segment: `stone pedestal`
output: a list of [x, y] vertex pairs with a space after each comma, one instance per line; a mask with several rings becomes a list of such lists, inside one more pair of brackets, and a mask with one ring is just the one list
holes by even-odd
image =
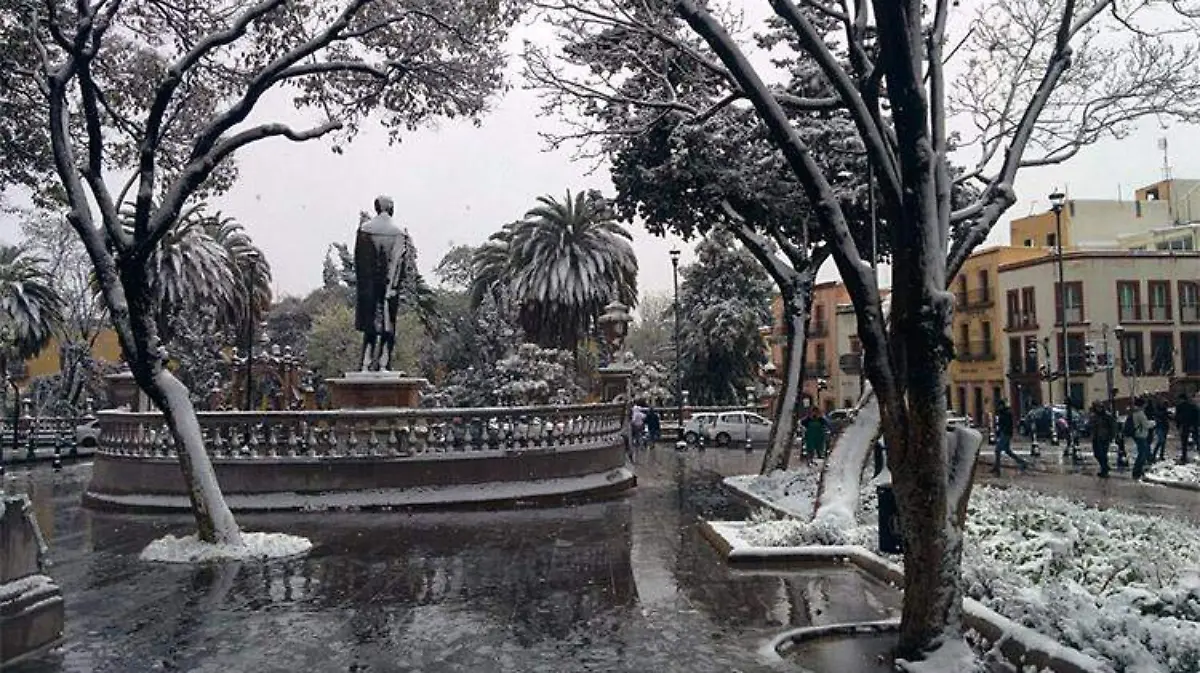
[[110, 408], [127, 407], [130, 411], [139, 412], [152, 411], [154, 407], [149, 398], [139, 387], [132, 372], [125, 371], [105, 376], [108, 385], [109, 403]]
[[[633, 368], [622, 364], [614, 364], [602, 368], [598, 371], [600, 383], [600, 398], [604, 403], [613, 401], [619, 396], [627, 396], [629, 392], [629, 384], [633, 374]], [[631, 402], [627, 398], [626, 403]]]
[[332, 407], [340, 409], [408, 408], [418, 407], [420, 403], [420, 392], [428, 383], [427, 379], [407, 377], [398, 372], [350, 372], [340, 378], [325, 379], [330, 391]]
[[64, 622], [64, 607], [61, 591], [51, 578], [41, 573], [46, 548], [28, 499], [24, 496], [0, 496], [0, 667], [52, 646], [61, 640]]

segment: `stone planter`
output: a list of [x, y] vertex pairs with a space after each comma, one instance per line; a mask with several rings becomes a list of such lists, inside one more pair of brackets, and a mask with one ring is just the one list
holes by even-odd
[[61, 591], [51, 578], [42, 574], [46, 547], [27, 496], [0, 496], [0, 668], [54, 646], [61, 640], [64, 622], [64, 606]]

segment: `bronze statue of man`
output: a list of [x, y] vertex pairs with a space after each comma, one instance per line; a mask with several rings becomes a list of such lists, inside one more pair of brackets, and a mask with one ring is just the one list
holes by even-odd
[[395, 330], [402, 286], [411, 272], [411, 244], [407, 233], [393, 222], [394, 204], [391, 198], [382, 195], [374, 201], [375, 216], [360, 223], [356, 236], [355, 253], [356, 293], [356, 329], [363, 332], [361, 365], [363, 371], [389, 371], [395, 343]]

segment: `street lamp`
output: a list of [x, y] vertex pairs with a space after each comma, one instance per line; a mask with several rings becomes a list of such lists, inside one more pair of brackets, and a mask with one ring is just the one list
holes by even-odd
[[1055, 243], [1059, 286], [1058, 293], [1060, 312], [1060, 331], [1062, 343], [1064, 394], [1064, 399], [1067, 428], [1067, 446], [1064, 452], [1064, 456], [1069, 452], [1073, 460], [1078, 460], [1072, 417], [1072, 402], [1070, 376], [1071, 367], [1068, 333], [1067, 295], [1065, 281], [1061, 220], [1061, 216], [1065, 200], [1065, 194], [1056, 190], [1048, 196], [1055, 219], [1056, 234]]
[[684, 406], [682, 384], [681, 350], [680, 345], [680, 319], [679, 296], [678, 267], [680, 256], [680, 249], [673, 249], [669, 251], [673, 273], [674, 295], [673, 305], [675, 362], [676, 366], [675, 396], [677, 401], [679, 432], [678, 440], [682, 441], [684, 424], [683, 412]]
[[242, 274], [245, 294], [245, 317], [247, 325], [245, 376], [245, 410], [250, 411], [252, 407], [252, 390], [254, 339], [254, 282], [257, 271], [257, 265], [260, 255], [256, 250], [247, 251], [245, 256], [248, 261], [248, 266]]

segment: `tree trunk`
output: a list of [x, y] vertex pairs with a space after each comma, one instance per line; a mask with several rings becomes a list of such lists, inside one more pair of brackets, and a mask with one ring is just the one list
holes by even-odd
[[787, 470], [796, 435], [796, 417], [798, 402], [804, 379], [804, 358], [806, 346], [805, 326], [809, 310], [811, 282], [805, 288], [790, 292], [783, 292], [783, 321], [786, 332], [783, 375], [780, 392], [775, 404], [775, 419], [771, 429], [768, 447], [760, 471], [764, 475], [776, 470]]
[[111, 307], [127, 306], [125, 311], [111, 310], [114, 323], [123, 318], [129, 322], [120, 330], [123, 353], [139, 386], [163, 413], [176, 444], [178, 457], [196, 522], [198, 539], [205, 542], [235, 545], [241, 544], [240, 531], [222, 494], [210, 459], [205, 449], [198, 419], [186, 386], [167, 370], [157, 333], [152, 303], [145, 290], [148, 285], [137, 261], [131, 260], [121, 271], [120, 287], [104, 287]]

